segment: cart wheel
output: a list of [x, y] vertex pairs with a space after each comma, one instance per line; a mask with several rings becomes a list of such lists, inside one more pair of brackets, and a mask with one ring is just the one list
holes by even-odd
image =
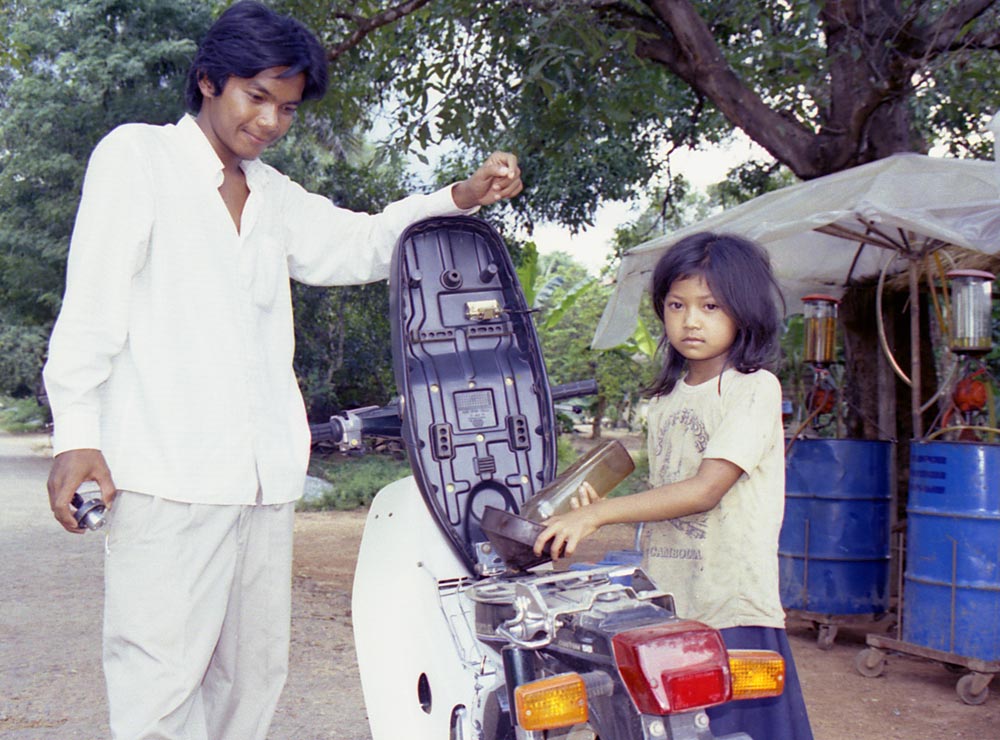
[[878, 650], [873, 648], [868, 648], [861, 651], [856, 657], [854, 663], [856, 671], [864, 676], [871, 678], [881, 675], [884, 670], [886, 661], [885, 654]]
[[988, 683], [984, 686], [976, 694], [977, 684], [977, 680], [981, 679], [980, 674], [970, 673], [960, 678], [957, 683], [956, 688], [957, 694], [964, 703], [970, 705], [980, 705], [984, 703], [988, 697], [989, 691]]
[[832, 649], [838, 630], [838, 626], [831, 624], [820, 624], [817, 639], [817, 647], [822, 650], [828, 650]]

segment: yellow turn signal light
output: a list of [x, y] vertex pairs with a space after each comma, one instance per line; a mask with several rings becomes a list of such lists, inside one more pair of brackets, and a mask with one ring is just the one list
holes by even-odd
[[734, 649], [728, 651], [732, 686], [732, 700], [751, 699], [779, 696], [783, 691], [785, 679], [785, 666], [783, 657], [775, 651]]
[[517, 686], [514, 691], [518, 725], [526, 731], [537, 731], [571, 726], [588, 720], [587, 694], [583, 679], [578, 673], [565, 673]]

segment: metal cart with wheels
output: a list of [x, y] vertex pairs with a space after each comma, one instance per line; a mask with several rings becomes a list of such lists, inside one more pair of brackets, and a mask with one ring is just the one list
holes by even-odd
[[[869, 678], [882, 675], [889, 652], [909, 655], [942, 664], [950, 672], [961, 674], [954, 689], [963, 703], [975, 706], [984, 703], [989, 695], [989, 684], [1000, 670], [1000, 593], [988, 579], [995, 569], [987, 566], [997, 555], [993, 528], [982, 527], [996, 522], [993, 512], [956, 513], [940, 504], [935, 508], [921, 505], [928, 494], [925, 489], [916, 489], [913, 481], [952, 462], [943, 454], [917, 456], [914, 452], [908, 526], [899, 528], [895, 548], [906, 565], [905, 582], [900, 584], [896, 613], [900, 616], [893, 636], [870, 634], [864, 639], [867, 646], [855, 657], [854, 666], [858, 673]], [[960, 460], [946, 470], [953, 480], [956, 476], [954, 469], [965, 475], [972, 466], [968, 461]], [[956, 451], [944, 447], [948, 456], [967, 455], [977, 451], [970, 445]], [[981, 465], [979, 475], [991, 475], [991, 466]], [[965, 495], [978, 487], [967, 485], [957, 489]], [[948, 482], [949, 476], [939, 474], [933, 480]], [[978, 490], [994, 491], [983, 483]], [[979, 569], [970, 574], [970, 561]], [[947, 500], [953, 504], [956, 495], [952, 494]], [[972, 531], [965, 520], [973, 519]]]
[[829, 650], [833, 648], [840, 627], [845, 626], [857, 628], [863, 628], [869, 625], [873, 627], [884, 631], [889, 629], [896, 618], [891, 612], [846, 615], [819, 613], [801, 610], [792, 609], [785, 611], [788, 617], [811, 623], [812, 627], [817, 630], [817, 648], [821, 650]]
[[884, 671], [887, 653], [894, 652], [916, 656], [941, 663], [948, 669], [963, 673], [956, 683], [956, 691], [960, 699], [967, 705], [978, 705], [985, 702], [989, 694], [989, 684], [1000, 669], [1000, 661], [986, 661], [917, 645], [897, 639], [879, 635], [868, 635], [866, 639], [867, 648], [858, 653], [855, 659], [855, 669], [862, 675], [868, 677], [877, 677]]

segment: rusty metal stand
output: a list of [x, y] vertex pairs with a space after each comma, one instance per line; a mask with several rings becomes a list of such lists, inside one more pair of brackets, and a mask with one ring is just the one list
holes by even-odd
[[[884, 623], [889, 618], [891, 624], [897, 621], [897, 616], [891, 609], [884, 612], [867, 612], [850, 614], [817, 612], [804, 608], [785, 608], [786, 616], [811, 623], [818, 630], [817, 647], [822, 650], [832, 649], [840, 626]], [[810, 520], [805, 521], [805, 544], [803, 582], [801, 601], [808, 608], [809, 594], [808, 588], [810, 564], [809, 540], [810, 536]]]

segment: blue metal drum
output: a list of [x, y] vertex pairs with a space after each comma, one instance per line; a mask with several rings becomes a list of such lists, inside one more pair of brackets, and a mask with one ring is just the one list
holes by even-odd
[[879, 615], [888, 609], [889, 557], [890, 553], [891, 443], [874, 440], [826, 439], [804, 439], [795, 441], [786, 459], [785, 516], [779, 539], [780, 594], [784, 608], [826, 615]]
[[912, 442], [907, 520], [907, 557], [903, 595], [903, 641], [965, 657], [991, 661], [1000, 660], [1000, 445], [944, 441]]

